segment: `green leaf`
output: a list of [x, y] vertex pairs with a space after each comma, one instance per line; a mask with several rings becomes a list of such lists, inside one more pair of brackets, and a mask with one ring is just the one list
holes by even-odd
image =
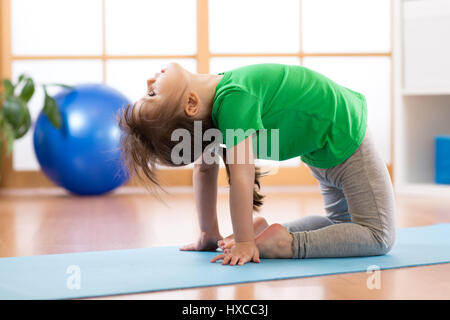
[[22, 80], [26, 78], [26, 75], [25, 74], [21, 74], [18, 78], [18, 81], [16, 85], [18, 85]]
[[33, 81], [31, 78], [27, 78], [25, 81], [25, 83], [21, 91], [20, 96], [25, 102], [28, 102], [31, 98], [33, 95], [35, 91], [35, 86]]
[[11, 125], [14, 130], [17, 130], [26, 120], [26, 113], [28, 109], [26, 104], [21, 98], [14, 96], [10, 96], [4, 101], [3, 108], [4, 115], [7, 123]]
[[26, 108], [25, 111], [25, 117], [24, 121], [18, 129], [16, 130], [15, 135], [15, 139], [19, 139], [23, 137], [28, 131], [31, 126], [31, 122], [32, 122], [30, 113], [28, 108]]
[[4, 92], [5, 98], [7, 98], [12, 95], [14, 94], [14, 90], [15, 88], [11, 81], [8, 79], [4, 79], [3, 82], [4, 88]]
[[45, 95], [43, 113], [47, 116], [49, 120], [55, 128], [59, 129], [61, 126], [61, 116], [58, 109], [57, 104], [54, 98], [48, 95], [45, 89], [44, 88]]

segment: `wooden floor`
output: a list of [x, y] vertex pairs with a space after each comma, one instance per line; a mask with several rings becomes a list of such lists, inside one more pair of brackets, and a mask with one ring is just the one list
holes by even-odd
[[[147, 194], [120, 189], [113, 194], [101, 197], [74, 197], [57, 190], [51, 194], [43, 192], [15, 195], [0, 194], [0, 257], [49, 254], [102, 250], [137, 248], [185, 244], [193, 241], [198, 233], [193, 196], [189, 189], [170, 189], [171, 194], [163, 197], [165, 205]], [[381, 272], [381, 289], [367, 289], [368, 272], [358, 273], [221, 286], [107, 297], [103, 299], [450, 299], [450, 263], [430, 266], [387, 270]], [[290, 188], [263, 187], [262, 192], [268, 196], [261, 213], [270, 223], [281, 222], [312, 214], [323, 214], [322, 200], [319, 191]], [[397, 227], [421, 226], [450, 221], [450, 199], [440, 199], [397, 196]], [[231, 230], [231, 225], [228, 210], [228, 193], [226, 187], [219, 192], [218, 212], [222, 236], [228, 235]]]

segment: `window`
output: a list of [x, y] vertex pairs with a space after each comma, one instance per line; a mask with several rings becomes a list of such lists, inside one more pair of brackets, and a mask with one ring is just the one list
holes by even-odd
[[[321, 73], [335, 81], [365, 95], [368, 99], [369, 123], [386, 162], [391, 162], [390, 148], [391, 58], [391, 0], [199, 0], [5, 0], [11, 2], [11, 70], [9, 75], [15, 78], [22, 72], [30, 74], [38, 83], [59, 82], [71, 84], [86, 82], [103, 82], [116, 88], [134, 101], [145, 92], [145, 79], [171, 61], [177, 61], [190, 71], [217, 73], [248, 64], [269, 62], [304, 65]], [[32, 146], [32, 129], [24, 138], [15, 142], [13, 157], [13, 170], [39, 170]], [[41, 108], [43, 92], [38, 91], [29, 103], [34, 121]], [[279, 165], [297, 167], [301, 162], [296, 158], [284, 162]]]
[[[176, 61], [192, 72], [197, 72], [196, 52], [197, 22], [195, 0], [125, 0], [38, 0], [12, 0], [11, 5], [11, 26], [12, 58], [11, 73], [14, 80], [23, 72], [33, 77], [37, 83], [59, 83], [74, 84], [88, 82], [103, 82], [116, 88], [132, 100], [139, 98], [146, 92], [145, 80], [170, 62]], [[39, 165], [34, 153], [32, 137], [34, 130], [30, 130], [23, 138], [14, 142], [13, 165], [14, 170], [40, 170]], [[29, 104], [33, 122], [37, 119], [38, 114], [42, 107], [43, 93], [39, 87]], [[57, 88], [49, 88], [49, 94], [56, 93]]]

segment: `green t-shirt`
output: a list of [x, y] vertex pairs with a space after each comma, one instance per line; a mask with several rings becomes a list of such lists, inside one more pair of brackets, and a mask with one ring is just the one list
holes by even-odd
[[[321, 74], [303, 66], [267, 63], [246, 66], [219, 73], [223, 75], [216, 88], [211, 116], [214, 126], [220, 130], [226, 147], [230, 148], [248, 137], [251, 133], [239, 136], [227, 136], [227, 129], [241, 129], [245, 131], [253, 128], [256, 132], [253, 141], [253, 148], [256, 158], [261, 159], [284, 160], [299, 156], [304, 163], [321, 168], [328, 168], [338, 165], [351, 156], [363, 140], [367, 124], [367, 109], [365, 96], [338, 84]], [[278, 129], [278, 137], [272, 142], [272, 136], [276, 137], [277, 133], [270, 129]], [[278, 156], [274, 144], [278, 140]], [[267, 139], [262, 138], [265, 134]]]

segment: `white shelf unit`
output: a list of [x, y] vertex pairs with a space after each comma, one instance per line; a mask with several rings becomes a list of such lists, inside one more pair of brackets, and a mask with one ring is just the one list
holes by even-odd
[[450, 199], [450, 185], [435, 184], [435, 135], [450, 135], [450, 1], [444, 0], [393, 0], [394, 27], [393, 36], [394, 92], [394, 187], [397, 194], [417, 195], [446, 197]]

